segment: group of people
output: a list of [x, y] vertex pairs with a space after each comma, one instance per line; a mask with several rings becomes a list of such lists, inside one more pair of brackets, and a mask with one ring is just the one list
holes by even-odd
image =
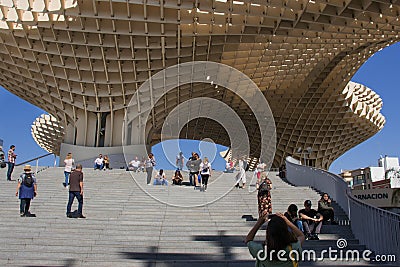
[[[69, 194], [67, 207], [66, 212], [67, 217], [72, 218], [86, 218], [83, 214], [83, 178], [82, 165], [78, 163], [72, 171], [71, 162], [73, 162], [72, 156], [69, 152], [64, 162], [66, 164], [65, 169], [65, 183], [62, 185], [69, 184]], [[20, 201], [20, 217], [36, 217], [36, 214], [31, 213], [30, 210], [31, 200], [38, 195], [37, 194], [38, 188], [37, 184], [37, 180], [34, 173], [30, 165], [25, 165], [23, 169], [23, 173], [19, 177], [15, 195], [19, 197]], [[71, 212], [72, 205], [75, 198], [78, 200], [78, 210], [75, 212]]]
[[[237, 166], [239, 171], [236, 177], [236, 182], [235, 187], [240, 188], [245, 188], [246, 182], [246, 172], [249, 168], [249, 165], [246, 159], [247, 158], [239, 158], [236, 165]], [[257, 186], [259, 185], [260, 181], [261, 174], [264, 173], [267, 166], [262, 160], [259, 160], [259, 161], [256, 166], [256, 168], [254, 172], [257, 178]], [[235, 166], [234, 162], [230, 159], [229, 158], [226, 164], [224, 172], [227, 173], [233, 173], [235, 170]]]
[[200, 188], [201, 191], [207, 191], [209, 177], [212, 175], [212, 167], [210, 162], [209, 161], [208, 157], [204, 157], [202, 161], [198, 154], [194, 152], [192, 152], [192, 156], [187, 161], [186, 165], [189, 171], [189, 182], [190, 186], [194, 186], [194, 189]]
[[[192, 152], [191, 156], [186, 163], [186, 166], [189, 172], [189, 185], [194, 186], [194, 190], [199, 188], [202, 191], [206, 191], [208, 186], [208, 181], [212, 173], [212, 166], [207, 157], [204, 157], [202, 161], [197, 153]], [[182, 185], [184, 179], [181, 172], [183, 167], [184, 159], [183, 153], [181, 152], [177, 155], [177, 160], [176, 162], [177, 168], [172, 178], [172, 183], [175, 185]], [[145, 164], [147, 175], [147, 184], [150, 184], [153, 168], [156, 164], [155, 160], [154, 155], [150, 153], [147, 160], [146, 159]], [[168, 181], [166, 177], [163, 169], [160, 169], [156, 176], [154, 178], [153, 185], [168, 185]]]
[[[310, 200], [304, 201], [304, 209], [299, 210], [295, 204], [291, 204], [284, 214], [280, 213], [272, 214], [270, 209], [266, 208], [259, 209], [259, 218], [254, 226], [248, 234], [245, 241], [248, 247], [250, 253], [256, 260], [256, 266], [298, 266], [298, 260], [292, 255], [301, 255], [302, 251], [302, 245], [305, 240], [319, 240], [319, 236], [323, 222], [329, 222], [332, 224], [338, 224], [334, 220], [334, 212], [329, 195], [325, 193], [318, 202], [318, 211], [312, 208], [312, 204]], [[266, 235], [266, 239], [264, 242], [264, 246], [260, 243], [254, 241], [254, 237], [258, 231], [265, 222], [267, 222]]]
[[[153, 185], [164, 185], [168, 186], [168, 184], [169, 184], [164, 171], [163, 169], [160, 169], [158, 173], [155, 177], [154, 180]], [[171, 180], [173, 185], [182, 185], [183, 179], [183, 177], [180, 170], [178, 168], [174, 173]]]
[[319, 240], [318, 236], [321, 230], [323, 223], [337, 225], [337, 223], [334, 219], [334, 210], [331, 204], [332, 202], [327, 193], [324, 193], [320, 200], [318, 202], [318, 210], [313, 209], [311, 200], [306, 200], [304, 203], [304, 208], [298, 211], [298, 207], [294, 204], [290, 204], [288, 208], [284, 215], [295, 224], [305, 235], [306, 239], [311, 240]]
[[94, 170], [103, 170], [105, 171], [107, 169], [111, 170], [113, 168], [110, 168], [110, 161], [108, 156], [106, 155], [104, 155], [104, 158], [102, 154], [98, 154], [100, 155], [95, 159], [94, 164]]
[[[66, 157], [64, 161], [65, 166], [64, 171], [65, 180], [63, 184], [64, 187], [69, 187], [69, 194], [67, 207], [66, 214], [68, 218], [87, 218], [83, 214], [83, 174], [82, 170], [83, 168], [81, 164], [76, 164], [75, 166], [75, 161], [72, 156], [72, 153], [67, 153]], [[95, 169], [109, 168], [109, 164], [108, 157], [105, 155], [103, 159], [101, 153], [95, 161]], [[76, 197], [78, 204], [78, 210], [75, 212], [71, 212], [72, 205]], [[100, 168], [96, 168], [96, 162], [102, 164]], [[102, 163], [98, 158], [102, 159]]]

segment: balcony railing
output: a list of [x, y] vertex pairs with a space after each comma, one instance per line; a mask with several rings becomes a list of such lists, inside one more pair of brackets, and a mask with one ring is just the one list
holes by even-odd
[[312, 167], [305, 166], [297, 164], [290, 158], [286, 160], [286, 166], [287, 180], [291, 183], [297, 186], [310, 186], [320, 191], [328, 193], [342, 208], [346, 213], [350, 220], [353, 233], [356, 238], [369, 249], [380, 255], [395, 255], [397, 263], [400, 261], [400, 215], [381, 209], [365, 203], [353, 197], [347, 184], [341, 177], [323, 170]]

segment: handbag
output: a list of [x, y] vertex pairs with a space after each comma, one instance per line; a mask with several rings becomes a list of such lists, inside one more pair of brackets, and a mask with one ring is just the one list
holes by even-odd
[[201, 183], [201, 176], [202, 175], [198, 174], [198, 182]]

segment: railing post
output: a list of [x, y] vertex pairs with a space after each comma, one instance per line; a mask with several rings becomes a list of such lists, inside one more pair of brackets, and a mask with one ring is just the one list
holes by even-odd
[[35, 175], [37, 175], [38, 171], [38, 167], [39, 159], [36, 159], [36, 166]]
[[[351, 213], [350, 200], [348, 195], [346, 193], [347, 202], [348, 206], [347, 204], [348, 208], [348, 218], [351, 223]], [[350, 192], [346, 191], [350, 194], [352, 193]]]

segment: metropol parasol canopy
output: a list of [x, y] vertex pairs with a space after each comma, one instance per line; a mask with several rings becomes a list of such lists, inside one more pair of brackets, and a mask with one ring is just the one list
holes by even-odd
[[[378, 95], [364, 85], [351, 82], [351, 78], [364, 62], [376, 52], [399, 41], [400, 18], [400, 2], [392, 0], [269, 0], [260, 1], [203, 0], [199, 1], [180, 0], [150, 1], [127, 0], [1, 0], [0, 8], [0, 85], [16, 95], [41, 108], [57, 119], [57, 138], [40, 135], [41, 142], [55, 149], [54, 153], [63, 155], [63, 146], [96, 149], [121, 147], [128, 138], [126, 118], [131, 100], [136, 98], [137, 113], [146, 108], [150, 115], [147, 120], [129, 127], [143, 128], [145, 139], [136, 142], [133, 137], [128, 144], [152, 146], [162, 140], [162, 126], [169, 113], [180, 104], [192, 99], [207, 97], [220, 101], [236, 112], [245, 127], [250, 145], [249, 157], [260, 157], [260, 148], [263, 139], [251, 106], [233, 91], [209, 82], [196, 82], [179, 85], [155, 100], [152, 87], [134, 97], [140, 86], [156, 74], [169, 67], [190, 62], [213, 62], [226, 65], [246, 75], [260, 90], [269, 104], [276, 132], [275, 154], [270, 164], [278, 168], [284, 161], [285, 157], [310, 148], [307, 158], [312, 166], [326, 168], [343, 153], [377, 133], [384, 126], [385, 120], [381, 113], [382, 101]], [[230, 146], [228, 135], [223, 126], [214, 120], [199, 116], [191, 119], [180, 133], [180, 138], [197, 139], [209, 138], [218, 144]]]

